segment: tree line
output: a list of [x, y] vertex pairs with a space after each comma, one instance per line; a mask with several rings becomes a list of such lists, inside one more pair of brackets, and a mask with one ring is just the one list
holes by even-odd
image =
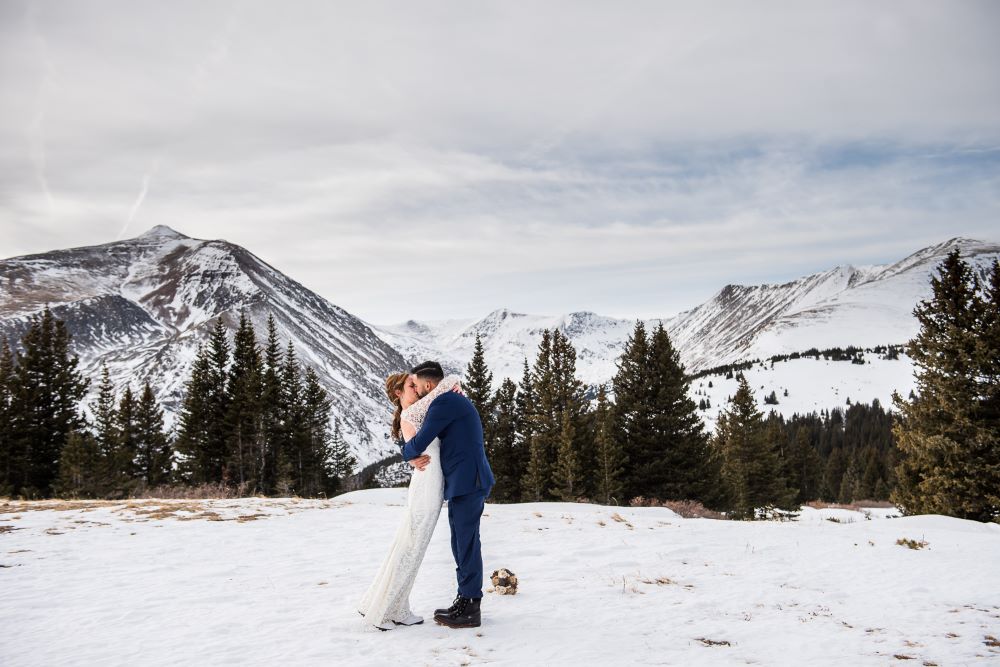
[[[505, 379], [495, 391], [479, 336], [466, 372], [466, 392], [482, 414], [488, 455], [497, 479], [492, 498], [500, 502], [591, 500], [619, 504], [658, 500], [694, 500], [736, 518], [761, 518], [778, 510], [793, 511], [806, 501], [891, 500], [907, 513], [932, 511], [967, 518], [994, 520], [1000, 510], [1000, 267], [995, 261], [985, 289], [955, 251], [940, 265], [932, 283], [934, 296], [914, 310], [921, 332], [905, 346], [886, 346], [869, 350], [895, 359], [903, 348], [914, 361], [918, 390], [906, 399], [894, 394], [898, 415], [885, 410], [877, 401], [787, 418], [774, 411], [763, 415], [738, 364], [724, 369], [738, 380], [738, 389], [722, 409], [713, 434], [706, 431], [696, 412], [708, 406], [695, 404], [689, 394], [690, 380], [663, 325], [650, 332], [638, 321], [626, 344], [611, 383], [587, 389], [575, 375], [576, 353], [569, 339], [557, 329], [544, 331], [533, 365], [525, 361], [520, 382]], [[862, 349], [836, 349], [801, 354], [843, 360], [859, 360]]]
[[69, 353], [70, 334], [47, 307], [32, 323], [15, 355], [6, 339], [0, 345], [0, 495], [37, 498], [53, 496], [123, 498], [168, 486], [214, 485], [237, 495], [247, 494], [316, 496], [336, 494], [356, 464], [335, 420], [331, 429], [332, 405], [314, 370], [299, 363], [292, 342], [281, 350], [273, 317], [268, 318], [267, 342], [262, 348], [245, 312], [230, 344], [221, 317], [217, 319], [207, 344], [200, 345], [183, 394], [178, 425], [168, 433], [164, 428], [163, 412], [148, 382], [136, 393], [129, 384], [118, 396], [104, 365], [95, 398], [89, 405], [89, 417], [81, 404], [91, 383], [78, 370], [79, 359]]

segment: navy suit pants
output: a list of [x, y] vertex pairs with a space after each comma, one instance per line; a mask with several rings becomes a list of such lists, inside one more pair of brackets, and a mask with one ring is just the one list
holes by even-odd
[[456, 565], [456, 572], [459, 595], [469, 598], [482, 598], [483, 568], [479, 527], [485, 500], [491, 490], [487, 489], [451, 498], [448, 502], [448, 515], [451, 532], [451, 546]]

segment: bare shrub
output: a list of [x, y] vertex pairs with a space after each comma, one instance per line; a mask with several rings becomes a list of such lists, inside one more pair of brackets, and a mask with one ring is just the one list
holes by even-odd
[[701, 502], [693, 500], [661, 500], [654, 498], [647, 498], [643, 496], [636, 496], [629, 501], [629, 505], [635, 507], [663, 507], [672, 511], [684, 518], [695, 518], [726, 519], [726, 516], [719, 512], [706, 508]]
[[[195, 486], [183, 485], [162, 485], [154, 487], [142, 488], [136, 490], [131, 497], [137, 499], [229, 499], [247, 497], [254, 497], [249, 495], [249, 485], [245, 483], [240, 485], [228, 486], [221, 483], [207, 483]], [[266, 497], [259, 494], [255, 497]]]
[[814, 509], [842, 509], [854, 511], [862, 511], [862, 508], [895, 508], [894, 504], [888, 501], [866, 500], [859, 500], [848, 503], [830, 503], [817, 500], [805, 502], [805, 505]]

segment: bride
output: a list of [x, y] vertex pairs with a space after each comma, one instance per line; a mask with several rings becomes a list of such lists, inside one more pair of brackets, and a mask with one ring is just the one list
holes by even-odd
[[[423, 452], [431, 458], [423, 469], [413, 469], [408, 491], [407, 505], [393, 542], [374, 580], [361, 600], [359, 611], [367, 623], [381, 630], [389, 630], [395, 625], [413, 625], [423, 623], [423, 618], [413, 613], [409, 605], [409, 596], [416, 575], [437, 522], [443, 503], [444, 481], [439, 452], [440, 441], [436, 438]], [[459, 376], [448, 376], [423, 398], [418, 397], [415, 382], [408, 373], [396, 373], [386, 379], [386, 393], [396, 407], [392, 429], [392, 438], [410, 440], [420, 428], [431, 402], [440, 395], [449, 390], [460, 391]]]

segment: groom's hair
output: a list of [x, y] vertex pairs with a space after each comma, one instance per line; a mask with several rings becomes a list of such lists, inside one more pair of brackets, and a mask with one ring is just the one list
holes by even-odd
[[423, 380], [440, 382], [445, 376], [442, 366], [438, 362], [430, 361], [426, 361], [416, 366], [410, 370], [410, 373]]

